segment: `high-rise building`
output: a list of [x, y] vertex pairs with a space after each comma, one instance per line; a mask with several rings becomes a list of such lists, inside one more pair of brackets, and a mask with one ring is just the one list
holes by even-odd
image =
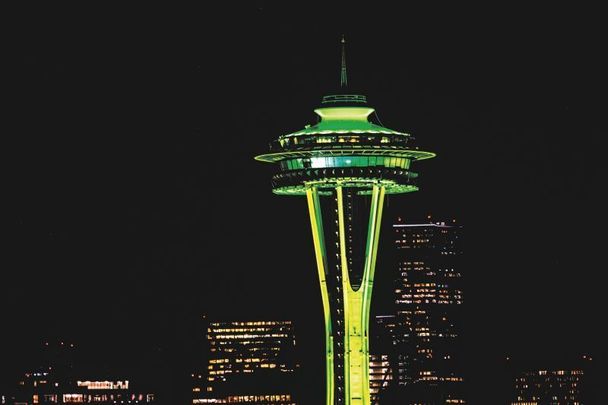
[[207, 337], [209, 345], [209, 358], [206, 373], [193, 374], [193, 404], [224, 403], [238, 404], [243, 403], [286, 405], [296, 404], [297, 388], [296, 371], [298, 367], [293, 323], [289, 321], [258, 321], [210, 322], [207, 331]]
[[388, 354], [370, 354], [370, 396], [371, 404], [376, 405], [380, 405], [381, 396], [383, 391], [387, 390], [393, 378], [391, 366]]
[[414, 162], [435, 157], [434, 153], [419, 150], [410, 134], [383, 127], [363, 94], [354, 94], [348, 89], [344, 51], [345, 42], [342, 38], [341, 87], [337, 93], [323, 97], [320, 107], [314, 110], [320, 120], [298, 131], [281, 136], [271, 144], [269, 153], [255, 157], [260, 161], [278, 164], [280, 171], [272, 179], [273, 193], [281, 195], [306, 196], [307, 200], [323, 304], [325, 321], [327, 405], [370, 405], [369, 334], [369, 317], [384, 198], [386, 194], [399, 194], [417, 191], [416, 181], [417, 175], [411, 167]]
[[397, 274], [395, 278], [396, 330], [395, 339], [397, 378], [405, 397], [417, 404], [465, 404], [463, 385], [464, 379], [462, 352], [462, 310], [463, 300], [461, 264], [462, 250], [462, 227], [454, 222], [432, 222], [429, 217], [428, 221], [416, 223], [405, 223], [399, 219], [393, 226], [397, 263]]
[[584, 405], [605, 403], [608, 399], [600, 400], [595, 394], [595, 386], [593, 365], [591, 356], [586, 355], [571, 359], [566, 359], [563, 355], [557, 354], [548, 361], [514, 361], [510, 360], [511, 390], [511, 397], [509, 403], [513, 405], [554, 405], [563, 404]]
[[375, 322], [371, 329], [370, 348], [370, 383], [371, 405], [377, 405], [382, 404], [383, 400], [393, 381], [394, 375], [393, 363], [394, 361], [394, 339], [396, 324], [396, 317], [393, 315], [378, 315], [374, 317]]

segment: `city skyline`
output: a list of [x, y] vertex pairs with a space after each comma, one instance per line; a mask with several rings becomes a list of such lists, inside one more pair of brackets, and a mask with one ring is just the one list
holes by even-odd
[[[349, 40], [349, 84], [366, 93], [386, 126], [410, 131], [440, 157], [424, 167], [423, 192], [404, 198], [389, 198], [384, 217], [456, 218], [467, 226], [466, 326], [472, 386], [491, 391], [487, 367], [510, 352], [558, 351], [563, 347], [604, 357], [606, 336], [596, 318], [601, 295], [602, 237], [593, 236], [605, 225], [601, 150], [605, 142], [606, 66], [599, 56], [603, 28], [589, 16], [555, 9], [554, 19], [533, 10], [509, 10], [477, 20], [465, 10], [435, 15], [410, 8], [400, 25], [394, 8], [333, 10], [322, 17], [307, 9], [292, 11], [262, 1], [253, 6], [196, 10], [190, 17], [150, 9], [144, 18], [134, 9], [120, 16], [86, 13], [72, 21], [57, 11], [18, 17], [5, 75], [9, 82], [11, 124], [7, 219], [1, 319], [4, 326], [1, 376], [10, 376], [14, 356], [28, 357], [28, 345], [50, 335], [91, 342], [96, 355], [115, 367], [178, 370], [188, 365], [196, 321], [213, 307], [224, 317], [294, 319], [311, 333], [304, 339], [307, 353], [322, 353], [323, 326], [313, 256], [304, 202], [272, 198], [269, 180], [272, 170], [249, 160], [278, 134], [292, 132], [310, 121], [309, 109], [338, 79], [336, 41], [344, 32]], [[390, 280], [377, 280], [372, 313], [384, 313]], [[287, 275], [302, 287], [295, 291], [281, 290], [279, 280]], [[314, 370], [323, 360], [312, 355], [303, 366]], [[204, 23], [216, 17], [226, 24], [216, 30]], [[297, 256], [298, 263], [286, 269], [286, 261]], [[289, 233], [285, 223], [304, 232]]]

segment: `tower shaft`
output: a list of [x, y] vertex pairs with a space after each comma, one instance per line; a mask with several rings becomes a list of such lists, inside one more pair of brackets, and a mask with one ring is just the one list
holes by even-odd
[[[330, 197], [321, 197], [316, 186], [307, 187], [306, 191], [325, 318], [326, 364], [327, 393], [326, 398], [327, 405], [366, 405], [370, 404], [369, 381], [369, 316], [385, 188], [377, 184], [372, 186], [369, 198], [369, 214], [366, 230], [362, 230], [364, 243], [363, 252], [357, 251], [356, 235], [357, 227], [353, 220], [353, 207], [356, 191], [338, 184], [332, 192]], [[321, 198], [329, 200], [329, 206], [322, 207]]]

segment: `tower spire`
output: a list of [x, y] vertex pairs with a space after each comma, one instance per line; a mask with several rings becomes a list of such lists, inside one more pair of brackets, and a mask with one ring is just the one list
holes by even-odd
[[346, 61], [346, 57], [345, 50], [346, 42], [344, 34], [343, 33], [341, 40], [341, 49], [342, 53], [341, 64], [341, 72], [340, 87], [343, 88], [347, 87], [347, 78]]

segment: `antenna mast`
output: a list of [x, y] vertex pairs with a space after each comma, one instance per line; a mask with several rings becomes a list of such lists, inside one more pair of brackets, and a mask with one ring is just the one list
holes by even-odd
[[346, 61], [345, 48], [346, 42], [345, 37], [346, 36], [342, 35], [341, 42], [342, 51], [341, 68], [341, 72], [340, 87], [343, 88], [347, 87], [347, 78]]

